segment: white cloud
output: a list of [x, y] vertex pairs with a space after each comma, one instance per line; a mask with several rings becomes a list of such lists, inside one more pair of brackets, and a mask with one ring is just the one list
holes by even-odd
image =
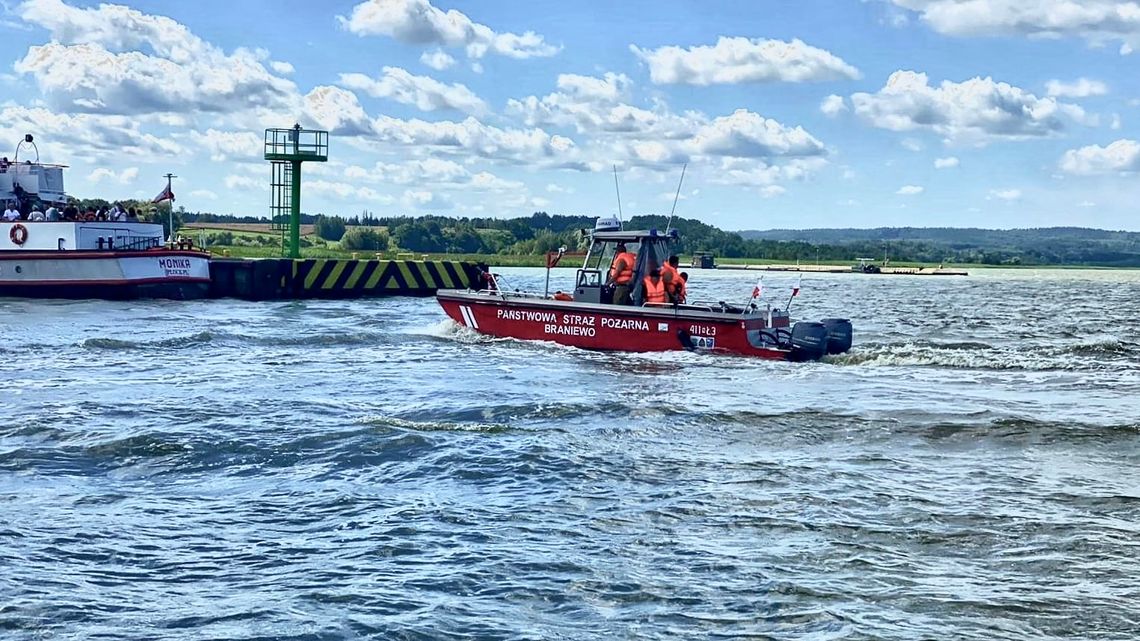
[[722, 158], [717, 172], [708, 180], [712, 183], [745, 186], [766, 186], [789, 181], [803, 180], [826, 165], [827, 160], [818, 158], [798, 158], [779, 164], [771, 164], [764, 159]]
[[817, 156], [826, 154], [826, 149], [822, 143], [799, 126], [793, 128], [744, 109], [738, 109], [731, 115], [717, 118], [700, 128], [692, 138], [692, 147], [696, 152], [709, 155], [742, 157]]
[[860, 78], [859, 71], [838, 57], [825, 50], [810, 46], [797, 39], [790, 42], [774, 40], [721, 36], [715, 46], [701, 45], [685, 49], [678, 46], [666, 46], [651, 50], [644, 50], [634, 45], [629, 49], [649, 66], [651, 81], [656, 84], [687, 84], [698, 85], [770, 82], [803, 82]]
[[1110, 125], [1110, 129], [1115, 130], [1119, 130], [1122, 125], [1121, 119], [1119, 114], [1113, 112], [1111, 119]]
[[205, 189], [198, 189], [190, 192], [190, 196], [194, 198], [212, 200], [217, 200], [218, 196], [215, 192]]
[[1120, 56], [1127, 56], [1133, 53], [1133, 47], [1127, 43], [1125, 43], [1120, 46], [1119, 51]]
[[986, 142], [993, 139], [1020, 139], [1053, 135], [1063, 129], [1062, 114], [1078, 120], [1084, 120], [1084, 112], [1079, 107], [1058, 102], [1051, 98], [1039, 98], [1019, 88], [987, 78], [975, 78], [959, 83], [944, 81], [937, 87], [929, 86], [926, 74], [900, 70], [892, 73], [884, 87], [874, 94], [856, 93], [851, 98], [855, 114], [874, 126], [895, 131], [907, 131], [928, 129], [947, 137], [952, 142]]
[[832, 94], [825, 98], [820, 105], [820, 109], [823, 114], [829, 117], [835, 117], [840, 113], [848, 109], [844, 97]]
[[1140, 35], [1140, 7], [1133, 0], [891, 0], [895, 5], [918, 12], [926, 24], [940, 33], [956, 36], [994, 36], [1021, 35], [1035, 37], [1080, 37], [1095, 45], [1114, 40], [1136, 41]]
[[626, 104], [630, 79], [623, 74], [607, 73], [601, 78], [568, 74], [559, 75], [557, 84], [559, 90], [542, 98], [531, 96], [518, 100], [508, 100], [507, 112], [521, 117], [528, 126], [573, 126], [580, 132], [599, 132], [652, 134], [652, 138], [674, 139], [690, 136], [703, 118], [690, 113], [683, 116], [670, 113], [661, 103], [654, 111]]
[[433, 111], [439, 109], [448, 109], [477, 114], [487, 111], [487, 105], [466, 86], [458, 83], [448, 85], [426, 76], [416, 76], [399, 67], [383, 67], [381, 77], [374, 79], [360, 73], [345, 73], [340, 75], [340, 84], [351, 89], [363, 91], [375, 97], [389, 98], [403, 104], [413, 105], [423, 111]]
[[432, 210], [436, 211], [447, 210], [453, 207], [453, 203], [444, 195], [425, 190], [406, 190], [401, 198], [401, 202], [404, 206], [424, 210]]
[[545, 198], [539, 197], [532, 197], [529, 202], [533, 207], [542, 208], [548, 207], [551, 203], [551, 201]]
[[106, 167], [98, 167], [86, 177], [89, 182], [97, 184], [104, 181], [112, 182], [116, 182], [120, 184], [128, 184], [134, 181], [138, 176], [140, 170], [136, 167], [132, 167], [126, 168], [120, 172], [116, 172]]
[[1059, 80], [1050, 80], [1046, 82], [1046, 90], [1048, 95], [1052, 97], [1059, 97], [1080, 98], [1108, 94], [1108, 87], [1104, 82], [1097, 80], [1091, 80], [1083, 77], [1069, 84]]
[[210, 152], [212, 162], [220, 162], [236, 160], [245, 161], [255, 160], [260, 161], [264, 158], [264, 141], [262, 136], [246, 131], [220, 131], [212, 128], [203, 133], [197, 132], [193, 139]]
[[959, 158], [952, 156], [950, 157], [934, 159], [934, 167], [937, 169], [953, 168], [959, 166]]
[[895, 192], [899, 195], [916, 195], [920, 194], [924, 192], [924, 187], [915, 185], [905, 185]]
[[270, 61], [270, 68], [277, 73], [283, 75], [290, 75], [295, 73], [295, 68], [291, 63], [284, 61]]
[[770, 198], [782, 195], [786, 193], [786, 189], [784, 187], [777, 185], [769, 185], [760, 189], [761, 195], [765, 198]]
[[169, 18], [149, 15], [120, 5], [104, 4], [88, 9], [72, 7], [58, 0], [27, 0], [17, 10], [22, 19], [50, 30], [52, 41], [48, 44], [30, 47], [24, 57], [13, 65], [17, 73], [31, 76], [52, 107], [66, 111], [111, 114], [139, 114], [169, 112], [228, 112], [259, 108], [287, 108], [297, 94], [293, 82], [277, 76], [263, 65], [264, 53], [240, 48], [229, 54], [195, 36], [186, 27]]
[[544, 159], [570, 159], [576, 146], [571, 139], [557, 134], [552, 135], [540, 129], [502, 129], [487, 125], [470, 116], [461, 122], [443, 121], [404, 120], [380, 115], [372, 124], [374, 134], [380, 141], [415, 147], [430, 147], [441, 153], [460, 153], [518, 163]]
[[1096, 207], [1096, 203], [1091, 201], [1081, 201], [1077, 206], [1083, 208], [1091, 208]]
[[1066, 174], [1089, 175], [1122, 172], [1134, 172], [1140, 169], [1140, 143], [1129, 139], [1120, 139], [1104, 147], [1092, 145], [1066, 151], [1060, 162], [1060, 167]]
[[250, 191], [255, 190], [268, 190], [268, 180], [259, 180], [249, 176], [231, 174], [224, 178], [223, 183], [228, 190]]
[[337, 87], [329, 86], [317, 86], [304, 97], [303, 102], [305, 115], [323, 129], [329, 130], [330, 135], [359, 136], [370, 132], [373, 126], [354, 92]]
[[454, 58], [441, 50], [437, 49], [432, 51], [423, 53], [420, 57], [420, 62], [433, 69], [440, 71], [446, 70], [456, 63]]
[[546, 191], [550, 193], [559, 193], [570, 194], [574, 193], [575, 189], [566, 187], [552, 183], [546, 185]]
[[922, 150], [923, 148], [921, 141], [913, 138], [904, 138], [900, 143], [903, 148], [913, 152], [917, 152]]
[[530, 31], [520, 34], [496, 32], [486, 25], [474, 22], [465, 14], [453, 9], [445, 12], [435, 7], [427, 0], [368, 0], [355, 6], [349, 17], [337, 16], [342, 27], [359, 36], [382, 35], [413, 44], [433, 44], [450, 47], [464, 47], [469, 58], [481, 58], [488, 52], [514, 58], [547, 57], [557, 54], [560, 48], [546, 43], [543, 37]]
[[125, 157], [171, 158], [182, 154], [184, 150], [178, 143], [165, 136], [161, 137], [141, 131], [138, 119], [119, 115], [71, 114], [56, 113], [43, 108], [28, 108], [20, 106], [7, 106], [0, 109], [0, 140], [15, 140], [32, 131], [43, 141], [39, 143], [41, 152], [47, 153], [47, 145], [58, 148], [58, 159], [92, 158], [120, 160]]
[[365, 201], [374, 202], [382, 204], [393, 204], [396, 200], [390, 196], [380, 194], [370, 187], [365, 187], [338, 181], [314, 180], [305, 180], [304, 189], [308, 192], [333, 197], [341, 200], [354, 202]]
[[987, 199], [994, 198], [1002, 200], [1010, 201], [1019, 199], [1022, 195], [1021, 189], [1004, 189], [1002, 190], [990, 190]]

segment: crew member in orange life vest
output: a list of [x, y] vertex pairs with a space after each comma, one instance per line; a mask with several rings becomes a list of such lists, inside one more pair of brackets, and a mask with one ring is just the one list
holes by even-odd
[[628, 251], [624, 243], [618, 243], [609, 273], [609, 284], [614, 285], [613, 304], [632, 305], [630, 294], [630, 285], [633, 279], [636, 256]]
[[685, 304], [687, 297], [687, 286], [688, 272], [681, 272], [677, 281], [677, 286], [675, 296], [675, 302], [678, 304]]
[[662, 266], [660, 271], [662, 279], [665, 285], [666, 293], [670, 301], [676, 302], [676, 296], [678, 285], [680, 278], [677, 268], [679, 260], [676, 255], [671, 255]]
[[654, 303], [665, 303], [668, 301], [665, 283], [661, 276], [660, 270], [654, 268], [643, 280], [643, 288], [645, 304]]

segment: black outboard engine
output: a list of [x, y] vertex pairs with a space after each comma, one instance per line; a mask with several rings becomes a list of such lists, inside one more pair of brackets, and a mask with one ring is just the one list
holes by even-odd
[[821, 323], [800, 321], [793, 325], [791, 335], [791, 351], [788, 359], [795, 361], [811, 361], [821, 359], [827, 352], [829, 332], [826, 326]]
[[827, 328], [828, 334], [826, 353], [830, 355], [845, 353], [851, 349], [853, 337], [853, 327], [849, 319], [833, 318], [822, 319], [821, 324]]

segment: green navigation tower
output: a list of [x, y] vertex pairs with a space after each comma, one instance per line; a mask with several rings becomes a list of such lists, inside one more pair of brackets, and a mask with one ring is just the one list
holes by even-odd
[[295, 259], [300, 258], [300, 191], [302, 162], [309, 161], [324, 162], [328, 161], [328, 131], [302, 129], [298, 123], [290, 129], [266, 129], [264, 140], [264, 158], [272, 163], [271, 204], [271, 220], [274, 229], [289, 230], [288, 257]]

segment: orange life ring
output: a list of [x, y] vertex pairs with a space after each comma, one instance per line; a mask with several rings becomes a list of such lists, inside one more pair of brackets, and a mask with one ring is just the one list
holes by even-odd
[[20, 246], [24, 245], [28, 237], [28, 230], [24, 225], [17, 223], [10, 230], [10, 240], [15, 244]]

